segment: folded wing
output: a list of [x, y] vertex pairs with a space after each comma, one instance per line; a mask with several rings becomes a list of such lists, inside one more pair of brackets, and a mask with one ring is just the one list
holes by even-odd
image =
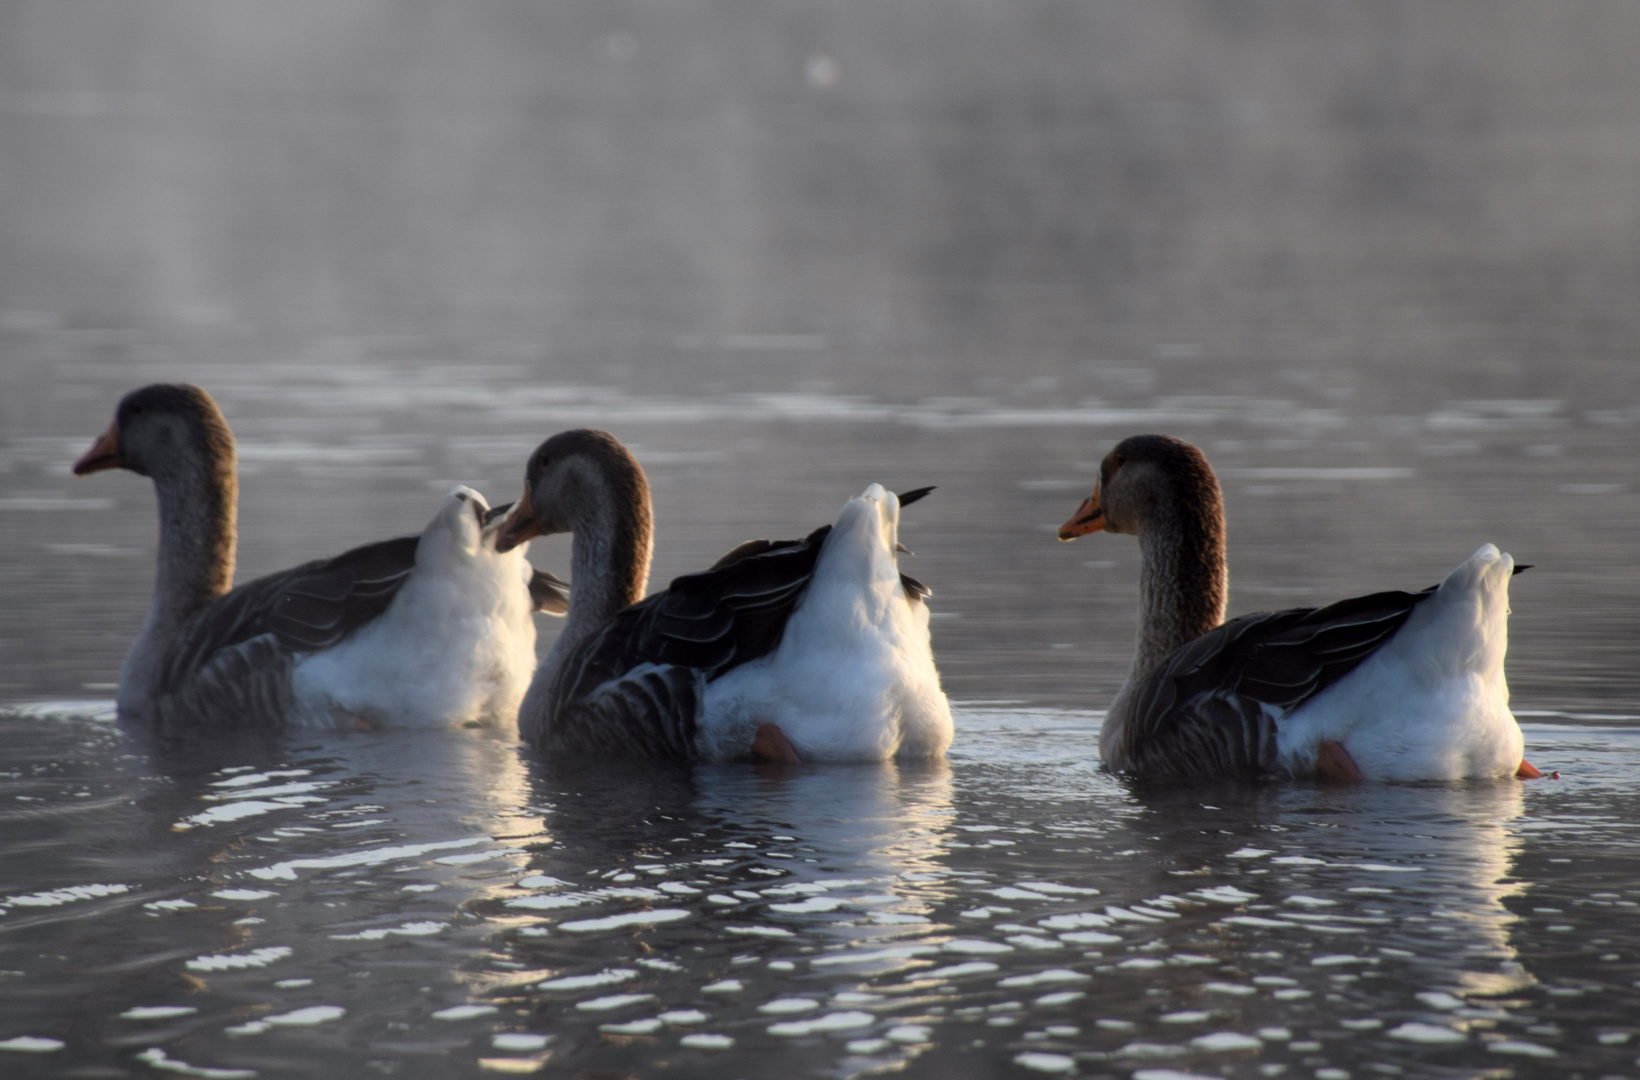
[[653, 756], [692, 757], [700, 687], [732, 669], [776, 650], [787, 622], [809, 584], [830, 526], [826, 525], [799, 541], [751, 540], [736, 547], [706, 571], [676, 578], [666, 590], [621, 611], [566, 657], [555, 678], [551, 697], [564, 704], [556, 712], [546, 741], [555, 748], [588, 750], [603, 747]]
[[1134, 771], [1154, 776], [1221, 775], [1256, 776], [1278, 773], [1276, 735], [1279, 719], [1345, 676], [1402, 628], [1414, 607], [1434, 593], [1433, 587], [1417, 593], [1385, 592], [1351, 598], [1320, 609], [1296, 609], [1251, 615], [1230, 621], [1177, 650], [1136, 692], [1129, 748]]
[[178, 687], [219, 661], [224, 650], [236, 650], [265, 636], [269, 639], [251, 652], [265, 658], [269, 646], [282, 653], [306, 653], [333, 646], [385, 610], [414, 569], [418, 536], [412, 535], [361, 546], [330, 559], [318, 560], [245, 583], [195, 614], [178, 632], [167, 656], [160, 684], [161, 692]]

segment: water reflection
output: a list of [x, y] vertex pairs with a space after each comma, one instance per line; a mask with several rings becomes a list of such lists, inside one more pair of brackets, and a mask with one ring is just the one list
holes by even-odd
[[[66, 1067], [117, 1068], [155, 1049], [190, 1066], [285, 1071], [316, 1054], [441, 1076], [468, 1069], [626, 1069], [667, 1060], [706, 1076], [751, 1071], [773, 1051], [798, 1070], [992, 1072], [1019, 1061], [1089, 1071], [1156, 1066], [1208, 1072], [1241, 1059], [1290, 1068], [1446, 1068], [1498, 1055], [1575, 1057], [1597, 1037], [1615, 1039], [1637, 938], [1618, 917], [1640, 901], [1628, 878], [1625, 780], [1639, 749], [1615, 735], [1561, 743], [1586, 765], [1582, 777], [1553, 786], [1494, 783], [1330, 788], [1283, 785], [1154, 789], [1098, 774], [1082, 756], [1099, 716], [986, 705], [959, 708], [960, 737], [950, 764], [764, 769], [728, 765], [662, 769], [617, 762], [543, 762], [487, 729], [326, 737], [282, 744], [139, 748], [81, 706], [5, 719], [13, 760], [1, 814], [13, 855], [0, 875], [1, 999], [15, 1036], [58, 1039]], [[1588, 862], [1569, 871], [1562, 833], [1576, 836]]]
[[[895, 935], [902, 924], [925, 925], [930, 903], [943, 899], [941, 858], [953, 814], [950, 769], [945, 763], [799, 769], [705, 766], [695, 770], [620, 762], [532, 763], [531, 805], [543, 815], [544, 834], [558, 841], [536, 856], [529, 869], [561, 883], [588, 879], [659, 886], [626, 889], [637, 902], [708, 895], [706, 911], [729, 918], [756, 911], [768, 924], [742, 930], [746, 938], [780, 939], [811, 931], [842, 940]], [[582, 906], [565, 901], [555, 884], [553, 897], [513, 898], [512, 910], [554, 911]], [[690, 885], [670, 880], [675, 874], [688, 876]], [[580, 902], [600, 897], [576, 893]], [[755, 889], [730, 887], [738, 881]]]
[[925, 762], [889, 762], [882, 766], [840, 766], [835, 768], [747, 770], [716, 765], [699, 771], [695, 804], [699, 812], [728, 827], [796, 834], [802, 844], [826, 855], [826, 866], [833, 871], [902, 875], [939, 869], [954, 817], [951, 766], [944, 760]]

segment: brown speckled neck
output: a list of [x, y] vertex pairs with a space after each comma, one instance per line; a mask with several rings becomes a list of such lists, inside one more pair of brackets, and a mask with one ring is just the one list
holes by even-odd
[[[127, 398], [147, 405], [147, 417], [162, 410], [182, 419], [183, 441], [169, 444], [163, 454], [152, 452], [143, 469], [154, 481], [159, 513], [159, 535], [154, 614], [168, 622], [178, 622], [231, 590], [235, 566], [237, 499], [236, 454], [233, 436], [219, 409], [204, 391], [192, 386], [149, 387]], [[127, 419], [127, 425], [143, 421], [141, 416]]]
[[1177, 485], [1172, 492], [1159, 493], [1154, 513], [1139, 536], [1142, 558], [1140, 589], [1140, 625], [1132, 678], [1138, 681], [1150, 673], [1172, 652], [1223, 623], [1228, 587], [1225, 534], [1221, 496], [1210, 470], [1204, 474], [1189, 472], [1174, 478]]
[[548, 467], [563, 474], [560, 486], [564, 496], [561, 512], [573, 533], [571, 602], [566, 624], [546, 663], [550, 667], [620, 610], [644, 598], [652, 552], [653, 529], [650, 491], [644, 471], [628, 450], [610, 434], [601, 431], [577, 430], [554, 436], [537, 453], [551, 463]]

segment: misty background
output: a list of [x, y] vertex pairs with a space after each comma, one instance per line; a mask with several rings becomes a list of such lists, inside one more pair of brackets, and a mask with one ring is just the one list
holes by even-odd
[[[1014, 2], [405, 2], [9, 1], [0, 10], [0, 304], [10, 329], [131, 327], [168, 339], [228, 338], [272, 355], [330, 335], [428, 335], [449, 354], [522, 356], [554, 374], [673, 386], [710, 346], [715, 377], [781, 387], [796, 379], [866, 380], [887, 394], [963, 393], [1006, 368], [1097, 387], [1096, 368], [1212, 355], [1211, 389], [1298, 364], [1323, 380], [1339, 370], [1367, 373], [1359, 392], [1392, 394], [1395, 371], [1437, 364], [1452, 392], [1504, 397], [1631, 390], [1640, 308], [1640, 12], [1630, 3]], [[1578, 383], [1568, 388], [1553, 361], [1578, 357]]]

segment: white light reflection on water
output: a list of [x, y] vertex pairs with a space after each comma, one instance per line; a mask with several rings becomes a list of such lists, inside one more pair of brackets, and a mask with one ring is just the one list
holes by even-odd
[[[959, 738], [949, 765], [767, 769], [719, 765], [679, 771], [605, 764], [545, 765], [484, 730], [350, 736], [154, 757], [71, 709], [7, 716], [15, 792], [40, 799], [4, 819], [13, 835], [43, 837], [70, 820], [104, 845], [32, 862], [14, 857], [0, 886], [6, 1038], [59, 1039], [65, 1063], [120, 1065], [119, 1043], [75, 1033], [156, 1024], [145, 1044], [199, 1068], [271, 1068], [270, 1060], [399, 1061], [414, 1073], [434, 1046], [444, 1068], [636, 1068], [681, 1054], [714, 1055], [689, 1068], [746, 1070], [776, 1051], [797, 1070], [998, 1070], [1031, 1053], [1069, 1060], [1081, 1071], [1128, 1070], [1155, 1060], [1195, 1073], [1243, 1060], [1312, 1070], [1378, 1065], [1415, 1071], [1551, 1052], [1564, 1061], [1617, 1063], [1639, 937], [1619, 919], [1640, 897], [1617, 863], [1630, 844], [1624, 776], [1640, 762], [1640, 742], [1625, 731], [1529, 728], [1533, 751], [1553, 740], [1584, 762], [1576, 778], [1555, 782], [1320, 789], [1300, 786], [1147, 791], [1093, 772], [1087, 760], [1096, 714], [959, 705]], [[309, 801], [181, 832], [173, 828], [201, 798], [297, 782]], [[1587, 865], [1547, 864], [1574, 835]], [[184, 1002], [155, 990], [193, 978]], [[566, 906], [519, 903], [572, 895]]]

